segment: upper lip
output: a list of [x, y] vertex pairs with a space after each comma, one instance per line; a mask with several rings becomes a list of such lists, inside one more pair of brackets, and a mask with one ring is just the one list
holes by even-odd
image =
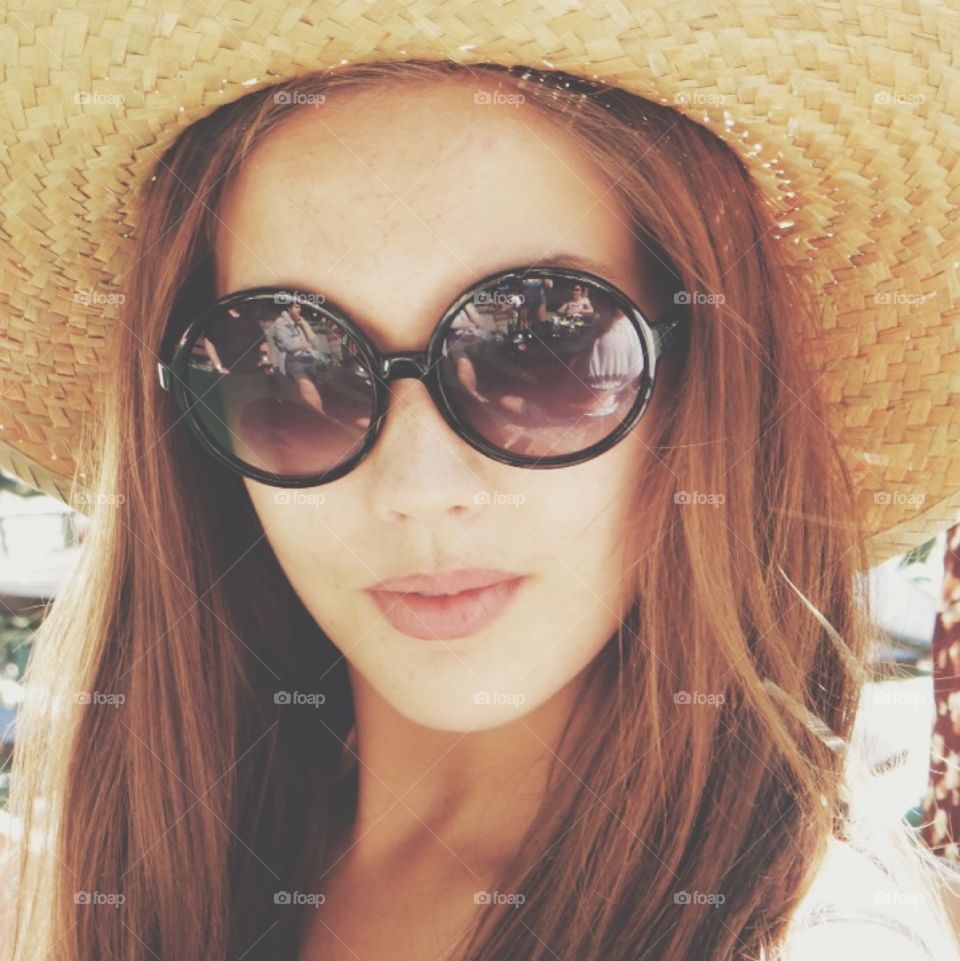
[[371, 586], [369, 590], [389, 591], [430, 595], [447, 595], [485, 587], [522, 576], [514, 573], [490, 569], [459, 569], [432, 573], [422, 572], [387, 579]]

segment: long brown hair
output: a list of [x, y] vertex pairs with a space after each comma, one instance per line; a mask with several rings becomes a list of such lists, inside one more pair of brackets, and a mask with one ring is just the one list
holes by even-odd
[[[20, 846], [16, 961], [158, 958], [179, 961], [296, 958], [305, 907], [275, 904], [274, 892], [317, 889], [316, 867], [347, 786], [339, 767], [354, 715], [344, 661], [285, 580], [241, 482], [199, 450], [156, 380], [157, 353], [213, 293], [212, 250], [217, 203], [245, 156], [303, 101], [278, 91], [324, 94], [381, 84], [455, 82], [499, 77], [556, 121], [605, 172], [634, 219], [636, 235], [676, 291], [723, 292], [723, 299], [680, 298], [687, 334], [656, 436], [657, 470], [636, 480], [636, 519], [624, 540], [636, 601], [588, 675], [609, 706], [565, 744], [544, 807], [499, 888], [524, 894], [524, 904], [487, 906], [462, 957], [475, 961], [521, 959], [747, 959], [772, 951], [819, 864], [829, 835], [843, 831], [842, 755], [784, 705], [799, 705], [840, 738], [849, 738], [863, 677], [869, 614], [855, 595], [856, 573], [868, 567], [852, 490], [800, 342], [815, 332], [816, 299], [777, 228], [778, 211], [761, 198], [742, 161], [716, 135], [663, 104], [547, 74], [445, 63], [354, 64], [251, 92], [183, 130], [142, 188], [134, 260], [115, 342], [91, 529], [80, 569], [53, 605], [35, 643], [19, 729], [12, 804], [35, 848]], [[276, 703], [274, 695], [308, 677], [327, 695], [324, 710]], [[723, 893], [723, 905], [683, 902], [683, 892]], [[714, 695], [710, 708], [693, 702], [698, 694]]]

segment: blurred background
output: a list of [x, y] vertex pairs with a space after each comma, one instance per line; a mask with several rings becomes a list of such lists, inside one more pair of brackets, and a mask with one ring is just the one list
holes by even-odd
[[0, 469], [0, 813], [0, 825], [10, 829], [5, 813], [10, 783], [10, 770], [15, 744], [17, 711], [22, 699], [22, 678], [28, 662], [34, 634], [42, 620], [47, 606], [70, 575], [80, 555], [87, 519], [55, 499], [39, 493]]

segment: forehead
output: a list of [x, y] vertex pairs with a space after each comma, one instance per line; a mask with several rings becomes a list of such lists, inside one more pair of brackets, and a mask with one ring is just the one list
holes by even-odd
[[[643, 309], [649, 294], [640, 278], [636, 243], [627, 215], [604, 172], [589, 161], [569, 135], [529, 104], [505, 105], [476, 99], [477, 85], [457, 84], [336, 93], [318, 106], [306, 106], [289, 117], [258, 146], [232, 180], [218, 211], [215, 257], [218, 295], [254, 285], [288, 285], [325, 294], [343, 305], [385, 345], [428, 331], [448, 303], [472, 282], [496, 270], [545, 260], [559, 251], [578, 253], [605, 268], [596, 271], [632, 295]], [[402, 322], [395, 310], [384, 320], [384, 307], [403, 303]]]

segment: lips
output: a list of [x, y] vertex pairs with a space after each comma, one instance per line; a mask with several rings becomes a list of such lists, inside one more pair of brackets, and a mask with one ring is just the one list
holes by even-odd
[[372, 586], [369, 590], [424, 594], [428, 596], [449, 595], [491, 586], [521, 576], [515, 573], [489, 569], [461, 569], [451, 571], [432, 573], [417, 573], [389, 579]]
[[368, 590], [382, 615], [397, 630], [411, 637], [430, 640], [450, 639], [471, 635], [490, 625], [503, 613], [526, 578], [522, 575], [490, 570], [462, 570], [435, 574], [414, 574], [381, 582]]

